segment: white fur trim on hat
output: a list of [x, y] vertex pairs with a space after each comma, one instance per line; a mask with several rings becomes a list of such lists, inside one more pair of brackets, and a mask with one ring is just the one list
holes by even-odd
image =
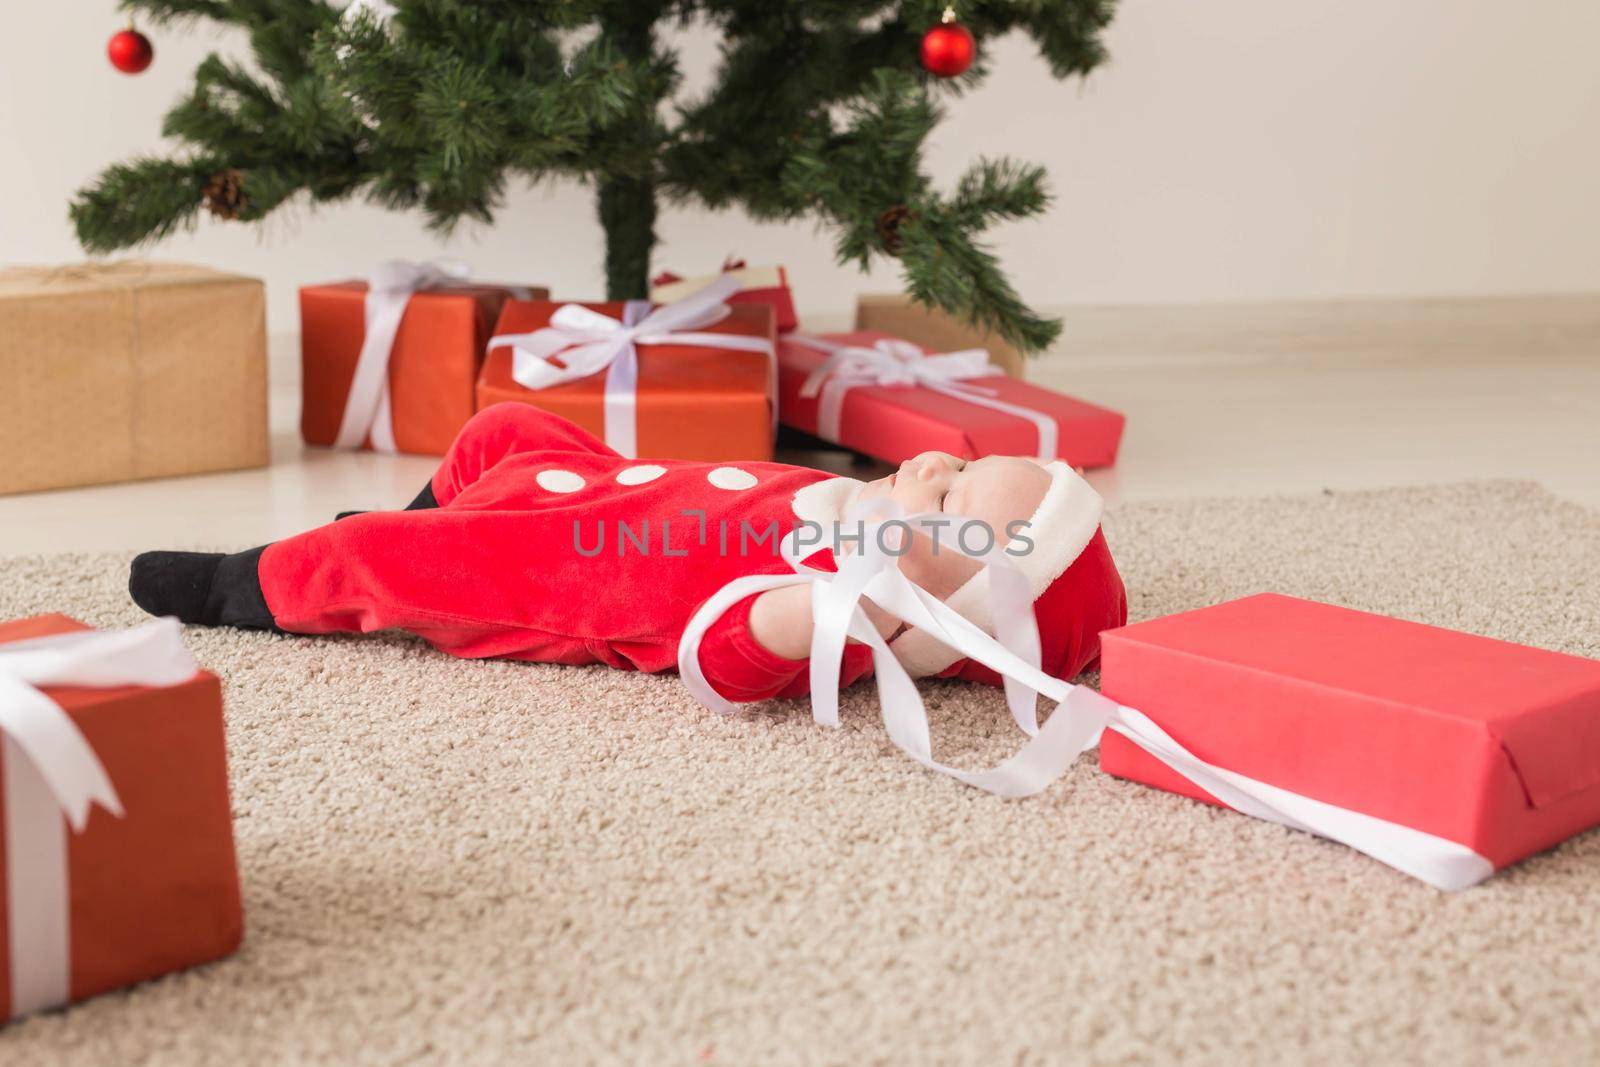
[[[1024, 538], [1013, 539], [1007, 546], [1013, 560], [1027, 578], [1035, 601], [1076, 560], [1100, 526], [1104, 503], [1098, 493], [1065, 462], [1055, 461], [1043, 465], [1053, 481], [1030, 520]], [[959, 659], [961, 655], [920, 629], [909, 629], [889, 645], [913, 678], [937, 674]], [[946, 604], [989, 633], [994, 632], [989, 607], [988, 568], [979, 571], [948, 598]]]

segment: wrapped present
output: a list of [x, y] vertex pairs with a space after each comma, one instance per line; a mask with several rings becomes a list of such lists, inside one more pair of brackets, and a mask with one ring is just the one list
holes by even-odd
[[233, 953], [242, 936], [242, 912], [230, 817], [220, 682], [194, 665], [175, 620], [158, 620], [129, 631], [97, 632], [59, 614], [0, 624], [0, 887], [8, 905], [0, 917], [0, 1020], [75, 1000]]
[[525, 299], [548, 295], [545, 290], [465, 282], [469, 270], [458, 262], [414, 263], [395, 261], [382, 264], [368, 280], [302, 287], [300, 291], [302, 362], [302, 437], [307, 443], [341, 448], [442, 455], [474, 411], [474, 391], [488, 337], [504, 302], [513, 296]]
[[1122, 414], [1008, 376], [991, 364], [981, 348], [934, 355], [907, 341], [871, 331], [813, 337], [796, 332], [779, 340], [779, 413], [783, 424], [890, 463], [898, 463], [921, 452], [935, 450], [970, 459], [992, 454], [1036, 456], [1044, 460], [1062, 459], [1079, 468], [1106, 466], [1115, 461], [1124, 422]]
[[511, 301], [504, 308], [480, 376], [477, 395], [479, 409], [505, 401], [529, 403], [559, 415], [596, 434], [622, 455], [693, 460], [768, 460], [772, 455], [775, 426], [773, 396], [774, 318], [766, 304], [725, 304], [739, 283], [725, 277], [672, 304], [656, 307], [644, 301], [587, 304]]
[[262, 466], [268, 462], [267, 375], [264, 290], [261, 281], [199, 267], [139, 262], [0, 270], [0, 455], [0, 494]]
[[1102, 633], [1102, 693], [1121, 706], [1101, 742], [1101, 767], [1110, 773], [1315, 832], [1346, 843], [1442, 888], [1460, 888], [1600, 822], [1600, 662], [1284, 596], [1264, 594]]
[[1023, 377], [1025, 359], [1015, 347], [998, 334], [976, 327], [938, 308], [922, 304], [901, 293], [888, 294], [862, 294], [857, 299], [854, 327], [856, 331], [872, 331], [908, 340], [930, 351], [952, 351], [979, 347], [987, 352], [990, 361], [1010, 375]]
[[782, 334], [796, 329], [798, 320], [786, 271], [781, 267], [749, 267], [741, 260], [728, 260], [724, 265], [721, 273], [685, 279], [671, 272], [664, 272], [653, 279], [650, 297], [653, 302], [660, 304], [675, 302], [724, 277], [730, 277], [739, 283], [740, 289], [726, 298], [728, 304], [763, 303], [772, 307], [775, 318], [775, 329]]

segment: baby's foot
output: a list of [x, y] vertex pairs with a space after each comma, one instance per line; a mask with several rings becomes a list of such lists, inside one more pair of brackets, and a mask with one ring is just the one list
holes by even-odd
[[435, 496], [431, 479], [407, 506], [404, 510], [410, 511], [435, 509], [440, 506]]
[[[429, 482], [413, 500], [403, 510], [410, 511], [436, 509], [439, 505], [434, 495], [431, 482]], [[335, 521], [340, 521], [351, 517], [369, 513], [365, 510], [353, 510], [336, 513]]]
[[149, 614], [160, 616], [173, 615], [184, 623], [278, 630], [264, 599], [257, 575], [257, 564], [264, 547], [240, 553], [146, 552], [134, 558], [130, 571], [129, 592], [135, 603]]

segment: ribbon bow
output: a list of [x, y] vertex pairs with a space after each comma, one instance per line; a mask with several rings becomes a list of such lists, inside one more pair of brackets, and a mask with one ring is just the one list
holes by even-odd
[[[993, 637], [906, 577], [885, 545], [882, 529], [895, 522], [907, 537], [914, 526], [948, 516], [904, 516], [892, 501], [852, 507], [845, 524], [863, 523], [862, 552], [840, 558], [837, 572], [818, 571], [801, 563], [796, 536], [785, 540], [782, 555], [796, 573], [739, 577], [712, 596], [691, 619], [679, 647], [679, 670], [692, 696], [704, 706], [726, 714], [737, 709], [709, 684], [699, 664], [699, 646], [707, 630], [724, 612], [746, 597], [788, 585], [811, 584], [814, 627], [809, 662], [813, 719], [821, 725], [837, 726], [841, 657], [848, 637], [870, 646], [882, 718], [893, 743], [921, 765], [997, 795], [1015, 798], [1035, 794], [1057, 779], [1080, 754], [1096, 746], [1105, 729], [1117, 731], [1227, 805], [1243, 813], [1339, 841], [1443, 890], [1467, 888], [1494, 872], [1489, 860], [1457, 842], [1287, 791], [1202, 761], [1139, 711], [1041, 671], [1039, 637], [1027, 580], [1001, 548], [971, 554], [958, 544], [951, 548], [981, 561], [989, 568]], [[916, 686], [860, 605], [863, 598], [1002, 676], [1010, 715], [1029, 738], [1014, 756], [990, 770], [969, 773], [933, 759], [926, 710]], [[1042, 694], [1057, 705], [1042, 727], [1038, 724], [1036, 698]]]
[[[771, 589], [800, 584], [811, 585], [814, 628], [809, 664], [813, 717], [820, 725], [837, 726], [841, 655], [848, 637], [871, 647], [883, 721], [892, 741], [921, 765], [998, 795], [1018, 797], [1037, 793], [1061, 775], [1080, 753], [1095, 745], [1114, 705], [1092, 691], [1049, 676], [1040, 669], [1040, 642], [1027, 579], [1000, 547], [968, 554], [990, 566], [990, 610], [998, 631], [994, 638], [905, 576], [883, 533], [892, 522], [908, 537], [913, 526], [944, 516], [905, 516], [893, 502], [879, 501], [852, 508], [845, 525], [864, 524], [863, 550], [840, 558], [837, 572], [821, 571], [801, 563], [798, 537], [786, 538], [781, 552], [795, 573], [736, 578], [703, 605], [689, 623], [679, 649], [679, 670], [691, 694], [703, 705], [726, 714], [736, 709], [707, 682], [698, 662], [699, 645], [706, 631], [725, 611], [744, 598]], [[1015, 756], [991, 770], [971, 773], [940, 763], [933, 757], [927, 713], [916, 685], [861, 607], [862, 597], [1004, 675], [1006, 700], [1014, 721], [1029, 739]], [[1041, 729], [1037, 720], [1036, 695], [1042, 693], [1063, 704]]]
[[649, 301], [627, 301], [621, 321], [578, 304], [565, 304], [554, 312], [547, 327], [528, 333], [499, 335], [490, 339], [489, 350], [510, 345], [513, 349], [513, 377], [521, 386], [537, 390], [569, 383], [605, 371], [604, 437], [608, 445], [625, 457], [637, 457], [637, 421], [638, 345], [671, 344], [761, 352], [773, 357], [772, 344], [765, 338], [699, 331], [720, 321], [730, 313], [725, 301], [742, 287], [736, 279], [724, 277], [678, 301], [652, 309]]
[[0, 801], [5, 823], [7, 898], [12, 1012], [14, 1016], [67, 1001], [70, 988], [70, 938], [66, 830], [82, 832], [96, 803], [119, 818], [124, 813], [119, 798], [97, 755], [67, 713], [40, 689], [49, 686], [169, 686], [188, 681], [199, 669], [183, 642], [179, 622], [167, 617], [128, 631], [87, 631], [0, 644], [0, 765], [4, 771], [4, 794]]
[[898, 338], [882, 338], [870, 346], [841, 344], [802, 334], [790, 334], [787, 340], [828, 354], [826, 359], [807, 376], [799, 392], [803, 398], [819, 397], [818, 436], [836, 443], [840, 442], [844, 399], [849, 390], [862, 386], [919, 387], [1026, 419], [1037, 429], [1036, 456], [1047, 461], [1057, 458], [1058, 426], [1053, 418], [1041, 412], [998, 399], [996, 389], [972, 384], [972, 379], [1000, 376], [1004, 372], [990, 362], [986, 349], [969, 349], [939, 354], [925, 354], [919, 346]]
[[369, 274], [365, 305], [365, 334], [334, 446], [341, 449], [359, 449], [370, 436], [374, 450], [389, 453], [397, 452], [393, 429], [388, 369], [396, 335], [412, 293], [466, 280], [471, 272], [469, 266], [460, 260], [442, 259], [425, 262], [393, 260], [382, 263]]

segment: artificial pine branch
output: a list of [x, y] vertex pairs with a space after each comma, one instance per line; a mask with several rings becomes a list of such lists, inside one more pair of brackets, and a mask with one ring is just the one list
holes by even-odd
[[183, 163], [146, 157], [108, 167], [94, 187], [81, 194], [70, 210], [82, 245], [91, 253], [105, 253], [165, 237], [176, 231], [191, 228], [202, 203], [204, 185], [221, 166], [219, 161], [200, 158]]
[[141, 12], [149, 21], [159, 25], [175, 24], [184, 20], [205, 18], [220, 21], [228, 20], [234, 14], [226, 0], [125, 0], [120, 5], [124, 10]]
[[944, 309], [982, 329], [993, 331], [1027, 353], [1047, 348], [1060, 334], [1061, 322], [1034, 314], [1014, 292], [991, 252], [973, 240], [947, 212], [932, 208], [908, 217], [898, 228], [899, 256], [908, 294], [919, 302]]
[[[123, 0], [123, 6], [160, 25], [204, 19], [245, 29], [253, 59], [248, 65], [208, 57], [162, 127], [185, 148], [170, 160], [142, 159], [111, 167], [77, 197], [71, 212], [83, 246], [97, 252], [154, 241], [193, 223], [203, 206], [222, 218], [256, 221], [297, 196], [324, 203], [358, 195], [388, 208], [422, 210], [441, 232], [463, 219], [492, 220], [509, 181], [564, 176], [593, 181], [606, 234], [607, 291], [613, 297], [644, 295], [660, 200], [721, 209], [738, 205], [760, 219], [814, 218], [830, 229], [839, 259], [866, 267], [876, 258], [898, 258], [911, 296], [999, 332], [1026, 351], [1048, 345], [1059, 326], [1028, 311], [979, 237], [997, 221], [1034, 216], [1049, 203], [1042, 169], [1006, 160], [980, 160], [947, 196], [932, 187], [923, 170], [924, 146], [940, 117], [937, 95], [973, 90], [987, 73], [981, 62], [960, 79], [941, 83], [919, 71], [917, 40], [939, 18], [946, 0], [402, 0], [393, 19], [351, 18], [329, 0]], [[968, 0], [957, 13], [981, 40], [1025, 31], [1057, 78], [1085, 74], [1105, 59], [1100, 39], [1114, 0]], [[724, 51], [710, 89], [692, 99], [681, 98], [676, 54], [661, 43], [660, 28], [695, 18], [722, 34]]]

